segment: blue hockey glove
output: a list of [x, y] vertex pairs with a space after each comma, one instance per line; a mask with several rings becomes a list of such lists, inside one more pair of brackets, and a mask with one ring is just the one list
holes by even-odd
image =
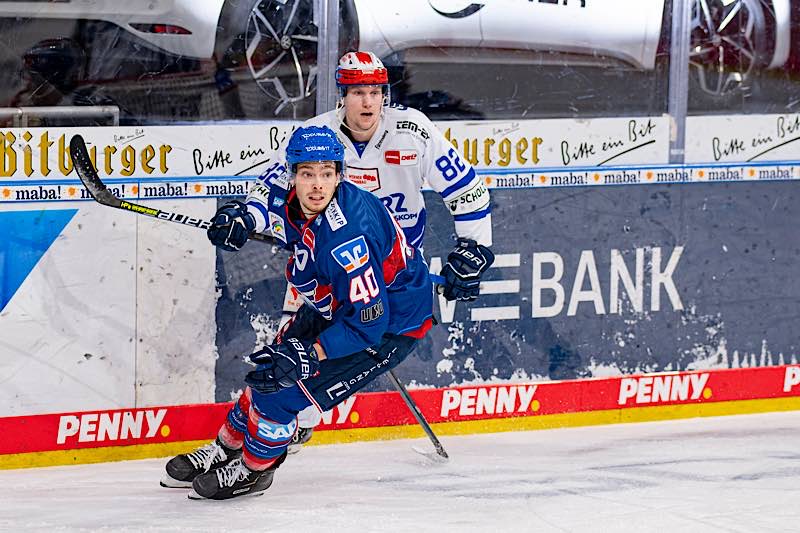
[[303, 380], [315, 375], [319, 367], [319, 362], [312, 343], [304, 343], [295, 338], [288, 338], [282, 343], [268, 346], [251, 355], [250, 360], [257, 365], [256, 369], [248, 373], [245, 378], [247, 385], [262, 393], [273, 393], [285, 388], [293, 387], [297, 381]]
[[256, 222], [254, 216], [249, 213], [245, 204], [234, 199], [220, 207], [211, 221], [211, 225], [207, 231], [208, 238], [215, 245], [227, 251], [237, 251], [247, 242], [249, 235], [255, 228]]
[[456, 248], [448, 255], [447, 262], [440, 273], [445, 279], [443, 294], [447, 300], [474, 301], [479, 293], [480, 277], [490, 267], [494, 260], [494, 254], [485, 246], [477, 244], [475, 240], [459, 238]]

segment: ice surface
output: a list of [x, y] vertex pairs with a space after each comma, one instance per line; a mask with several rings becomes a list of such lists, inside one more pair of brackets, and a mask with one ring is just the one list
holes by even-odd
[[424, 439], [309, 447], [289, 459], [277, 472], [274, 485], [265, 495], [221, 502], [187, 500], [187, 490], [159, 488], [164, 459], [1, 472], [0, 531], [285, 531], [289, 532], [436, 531], [591, 531], [682, 531], [739, 532], [798, 531], [800, 519], [800, 412], [792, 412], [650, 423], [441, 438], [452, 458], [448, 464], [434, 464], [410, 449], [429, 445]]

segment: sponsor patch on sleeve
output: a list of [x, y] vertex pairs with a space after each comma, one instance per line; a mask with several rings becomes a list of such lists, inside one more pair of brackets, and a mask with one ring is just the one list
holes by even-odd
[[278, 215], [274, 213], [270, 212], [269, 215], [269, 225], [272, 235], [280, 240], [285, 243], [287, 240], [285, 228], [283, 219]]
[[446, 202], [449, 209], [452, 215], [457, 215], [477, 211], [484, 208], [489, 204], [490, 198], [488, 190], [482, 181], [478, 180], [471, 188]]
[[270, 192], [269, 187], [258, 181], [252, 184], [248, 191], [248, 199], [254, 199], [259, 200], [263, 204], [267, 204]]
[[367, 264], [369, 260], [369, 253], [367, 245], [363, 235], [361, 235], [338, 246], [331, 251], [331, 254], [335, 260], [346, 272], [350, 273]]
[[347, 221], [335, 198], [331, 200], [331, 201], [325, 211], [325, 215], [331, 227], [332, 231], [334, 231], [346, 225]]

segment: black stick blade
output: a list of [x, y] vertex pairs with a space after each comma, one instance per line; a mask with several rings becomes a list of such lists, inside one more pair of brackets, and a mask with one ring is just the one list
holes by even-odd
[[73, 165], [80, 179], [93, 198], [98, 202], [102, 204], [114, 207], [119, 207], [121, 202], [105, 185], [101, 180], [90, 159], [85, 142], [81, 135], [74, 135], [70, 141], [70, 155], [72, 159]]
[[[178, 213], [168, 212], [134, 203], [117, 197], [102, 181], [92, 163], [84, 139], [78, 134], [71, 137], [69, 152], [75, 169], [80, 179], [93, 198], [100, 204], [159, 219], [208, 230], [212, 222]], [[257, 233], [251, 233], [249, 238], [272, 244], [276, 242], [273, 237]]]

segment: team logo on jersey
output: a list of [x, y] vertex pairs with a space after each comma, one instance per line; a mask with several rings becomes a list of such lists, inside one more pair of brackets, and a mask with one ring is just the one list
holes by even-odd
[[416, 150], [388, 150], [384, 152], [384, 159], [387, 164], [399, 165], [403, 166], [416, 165], [417, 163], [418, 155]]
[[275, 213], [270, 212], [269, 215], [270, 228], [272, 235], [284, 242], [287, 240], [283, 219]]
[[377, 168], [368, 168], [370, 169], [347, 166], [347, 180], [362, 189], [372, 192], [380, 188], [379, 172]]
[[369, 253], [366, 242], [363, 235], [357, 237], [340, 245], [332, 250], [331, 254], [339, 265], [347, 272], [350, 273], [367, 264], [369, 257]]

